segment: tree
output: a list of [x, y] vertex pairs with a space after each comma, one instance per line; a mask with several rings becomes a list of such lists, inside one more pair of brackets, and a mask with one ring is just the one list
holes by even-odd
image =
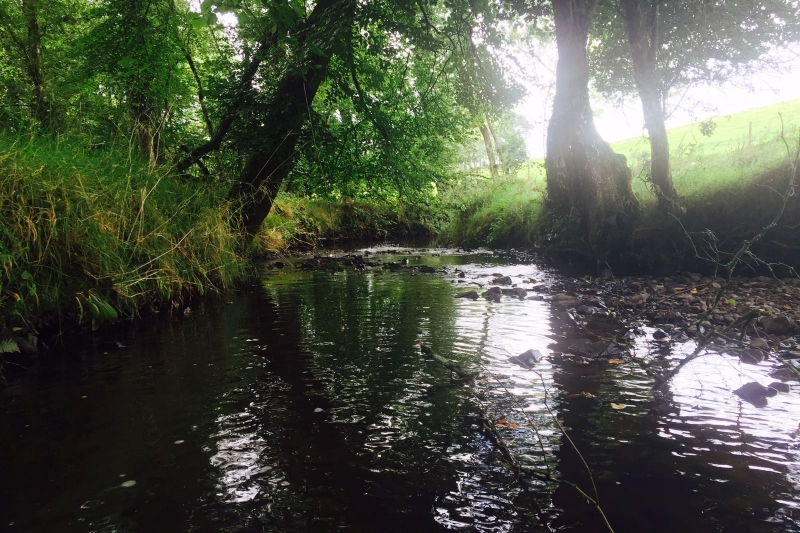
[[768, 51], [797, 40], [800, 35], [800, 4], [791, 0], [755, 0], [714, 2], [694, 0], [665, 1], [661, 0], [610, 0], [601, 4], [594, 23], [591, 56], [592, 72], [598, 88], [607, 96], [638, 93], [643, 107], [645, 123], [651, 142], [651, 177], [662, 209], [668, 209], [677, 197], [670, 172], [668, 143], [665, 124], [668, 99], [675, 90], [701, 83], [721, 83], [736, 75], [750, 73], [769, 64]]
[[292, 60], [277, 83], [265, 110], [262, 124], [254, 133], [258, 140], [258, 148], [250, 155], [238, 180], [230, 192], [230, 198], [241, 207], [245, 246], [251, 242], [270, 210], [284, 180], [293, 168], [297, 142], [309, 116], [309, 109], [325, 76], [332, 55], [341, 49], [352, 31], [355, 20], [356, 0], [319, 0], [308, 18], [298, 26]]
[[604, 260], [628, 243], [637, 213], [637, 203], [631, 189], [631, 175], [624, 157], [615, 153], [595, 129], [589, 97], [589, 67], [587, 59], [587, 46], [589, 27], [596, 4], [596, 0], [556, 0], [552, 3], [558, 59], [556, 77], [556, 89], [552, 115], [548, 128], [546, 161], [548, 209], [565, 224], [578, 224], [578, 233], [597, 259]]
[[[62, 116], [63, 101], [59, 101], [55, 93], [62, 90], [73, 65], [68, 53], [73, 38], [80, 30], [77, 26], [77, 18], [85, 6], [80, 0], [53, 0], [46, 2], [39, 0], [22, 0], [18, 2], [0, 0], [0, 88], [0, 105], [3, 109], [1, 114], [15, 126], [30, 119], [47, 130], [59, 123]], [[31, 110], [27, 114], [18, 110]]]
[[184, 70], [185, 56], [181, 35], [182, 28], [186, 23], [186, 6], [171, 0], [104, 0], [93, 7], [91, 14], [97, 21], [82, 42], [82, 53], [85, 59], [84, 72], [95, 85], [95, 91], [100, 90], [117, 106], [127, 111], [133, 136], [137, 141], [138, 152], [151, 167], [156, 164], [160, 134], [174, 107], [178, 107], [178, 100], [187, 99], [189, 91], [188, 71]]

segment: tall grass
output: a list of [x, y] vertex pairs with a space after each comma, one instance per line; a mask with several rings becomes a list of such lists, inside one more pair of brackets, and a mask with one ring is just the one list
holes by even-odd
[[31, 323], [32, 319], [73, 309], [78, 318], [96, 323], [120, 313], [132, 314], [149, 302], [179, 302], [192, 295], [224, 289], [246, 276], [247, 262], [235, 253], [237, 237], [230, 229], [231, 208], [222, 200], [226, 197], [213, 185], [183, 182], [161, 167], [151, 170], [128, 159], [128, 153], [94, 151], [80, 140], [0, 135], [0, 328], [23, 324], [35, 329], [40, 323]]

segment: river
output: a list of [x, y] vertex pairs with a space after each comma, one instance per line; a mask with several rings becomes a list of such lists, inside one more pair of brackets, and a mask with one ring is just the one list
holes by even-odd
[[[580, 326], [564, 318], [548, 299], [472, 300], [453, 296], [501, 272], [535, 296], [537, 287], [556, 287], [568, 279], [530, 264], [515, 263], [488, 252], [462, 253], [451, 250], [372, 249], [368, 258], [384, 263], [408, 261], [406, 268], [327, 271], [264, 267], [261, 285], [174, 316], [143, 320], [107, 329], [57, 347], [0, 392], [0, 530], [14, 532], [241, 532], [481, 532], [610, 531], [599, 512], [577, 489], [596, 499], [615, 532], [800, 532], [800, 386], [758, 408], [731, 394], [742, 383], [767, 376], [771, 364], [743, 367], [736, 358], [712, 353], [685, 366], [664, 391], [658, 392], [638, 361], [656, 357], [672, 362], [693, 350], [691, 340], [666, 348], [655, 346], [645, 326], [613, 363], [549, 357], [586, 333], [581, 328], [610, 331], [620, 326], [605, 316]], [[420, 343], [479, 377], [463, 381], [420, 353]], [[508, 359], [532, 348], [547, 356], [529, 369]], [[517, 465], [509, 465], [498, 449], [497, 435]], [[125, 347], [108, 351], [99, 341], [119, 340]], [[421, 273], [416, 265], [435, 267], [437, 273]], [[486, 419], [497, 423], [495, 436], [486, 428]]]

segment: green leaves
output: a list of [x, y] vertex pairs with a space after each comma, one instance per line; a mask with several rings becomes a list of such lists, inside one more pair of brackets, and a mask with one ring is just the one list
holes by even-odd
[[95, 330], [103, 323], [116, 321], [119, 317], [118, 313], [114, 307], [108, 302], [92, 291], [86, 295], [80, 294], [76, 295], [76, 300], [79, 312], [78, 323], [83, 322], [84, 316], [88, 313], [92, 325], [92, 329]]

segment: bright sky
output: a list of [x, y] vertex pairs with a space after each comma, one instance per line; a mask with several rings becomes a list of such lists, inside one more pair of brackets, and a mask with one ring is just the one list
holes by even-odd
[[[800, 54], [788, 52], [782, 55], [783, 73], [762, 73], [751, 79], [736, 79], [721, 87], [698, 86], [689, 90], [682, 100], [682, 104], [667, 121], [668, 129], [719, 115], [725, 115], [789, 100], [800, 98]], [[609, 142], [644, 135], [643, 118], [639, 99], [631, 99], [621, 110], [608, 102], [599, 101], [593, 102], [596, 126], [603, 137]], [[541, 88], [527, 82], [528, 95], [515, 111], [525, 117], [533, 127], [526, 139], [529, 158], [544, 157], [545, 130], [552, 100], [552, 88]], [[546, 58], [540, 57], [526, 61], [525, 69], [536, 73], [540, 80], [539, 85], [551, 83], [554, 78], [547, 70], [555, 71], [555, 57]]]

